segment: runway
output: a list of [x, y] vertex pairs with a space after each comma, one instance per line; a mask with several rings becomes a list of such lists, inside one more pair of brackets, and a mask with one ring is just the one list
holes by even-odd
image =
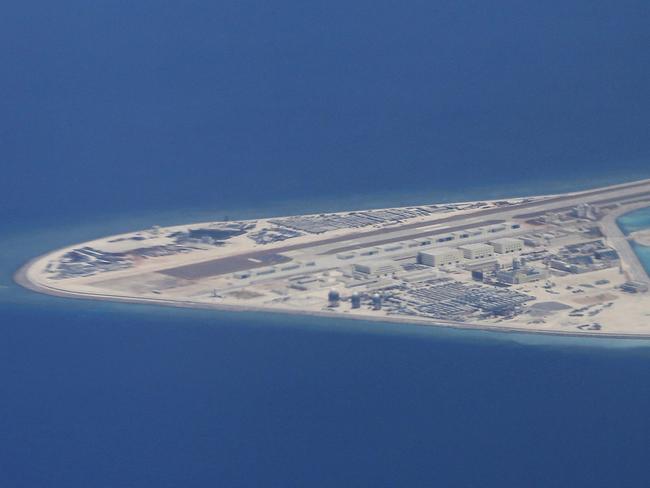
[[[342, 236], [324, 239], [313, 242], [282, 246], [221, 258], [170, 268], [158, 272], [174, 277], [192, 280], [263, 267], [292, 260], [282, 254], [291, 251], [313, 248], [344, 242], [364, 240], [353, 244], [323, 251], [322, 255], [328, 255], [427, 236], [443, 234], [475, 227], [501, 223], [508, 219], [527, 219], [536, 217], [550, 211], [566, 210], [582, 202], [594, 204], [606, 204], [638, 198], [650, 198], [650, 181], [644, 181], [587, 191], [576, 194], [562, 195], [519, 204], [476, 211], [470, 214], [449, 216], [400, 226], [395, 228], [356, 232]], [[471, 219], [471, 223], [423, 231], [422, 228], [462, 221]], [[523, 210], [539, 207], [537, 211], [529, 213], [518, 213]], [[604, 199], [599, 197], [609, 193], [618, 193], [616, 196]], [[403, 234], [410, 229], [417, 231], [412, 234]], [[633, 192], [639, 188], [645, 188], [645, 191]], [[376, 236], [377, 240], [366, 240]], [[489, 217], [503, 217], [483, 220]], [[393, 233], [393, 237], [386, 236]]]

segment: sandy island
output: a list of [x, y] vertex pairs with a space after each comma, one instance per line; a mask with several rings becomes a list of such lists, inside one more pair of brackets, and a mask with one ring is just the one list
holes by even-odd
[[[620, 215], [650, 205], [650, 179], [568, 194], [369, 210], [227, 222], [208, 222], [149, 229], [95, 240], [58, 249], [25, 264], [14, 276], [17, 283], [35, 291], [57, 296], [221, 310], [274, 312], [448, 327], [600, 337], [650, 338], [650, 279], [615, 221]], [[650, 243], [650, 229], [628, 236], [639, 244]]]

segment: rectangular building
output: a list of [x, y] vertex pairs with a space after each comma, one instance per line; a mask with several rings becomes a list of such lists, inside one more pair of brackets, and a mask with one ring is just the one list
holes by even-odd
[[617, 251], [611, 248], [604, 249], [599, 249], [594, 252], [596, 259], [600, 260], [611, 261], [617, 261], [620, 259], [619, 255]]
[[354, 263], [354, 270], [357, 272], [369, 275], [380, 276], [391, 274], [400, 271], [401, 269], [399, 265], [393, 261], [389, 260], [377, 260], [364, 263]]
[[548, 278], [548, 272], [546, 269], [528, 268], [523, 269], [516, 269], [509, 271], [499, 271], [496, 276], [498, 281], [509, 284], [522, 284], [545, 279]]
[[437, 243], [449, 242], [455, 240], [456, 236], [452, 233], [453, 234], [448, 234], [437, 237], [436, 240]]
[[518, 252], [522, 251], [524, 246], [524, 242], [520, 239], [512, 238], [499, 238], [501, 239], [492, 240], [491, 244], [494, 248], [494, 252], [501, 254], [506, 254]]
[[404, 246], [401, 244], [388, 244], [384, 246], [379, 246], [383, 251], [388, 252], [394, 252], [400, 250], [402, 250]]
[[481, 271], [486, 272], [493, 271], [499, 268], [498, 260], [478, 260], [476, 261], [468, 261], [463, 264], [463, 268], [471, 272], [476, 271]]
[[461, 251], [464, 258], [470, 260], [485, 259], [493, 257], [494, 253], [494, 249], [491, 245], [483, 243], [477, 243], [475, 244], [469, 244], [459, 247], [460, 252]]
[[525, 245], [528, 246], [533, 247], [537, 247], [542, 246], [543, 242], [540, 238], [530, 237], [524, 237], [523, 240]]
[[336, 255], [338, 259], [343, 260], [347, 260], [351, 259], [355, 257], [356, 253], [352, 252], [348, 253], [340, 253]]
[[455, 232], [454, 235], [457, 240], [466, 239], [467, 239], [472, 235], [467, 231], [463, 231], [459, 232]]
[[495, 224], [497, 225], [489, 226], [487, 229], [488, 234], [492, 234], [504, 232], [507, 228], [506, 225], [500, 224]]
[[633, 281], [629, 281], [621, 285], [621, 289], [626, 292], [631, 293], [644, 293], [648, 292], [648, 285], [642, 282]]
[[260, 268], [256, 273], [257, 276], [261, 276], [275, 273], [276, 272], [276, 268], [274, 267], [268, 267], [266, 268]]
[[418, 262], [424, 265], [437, 267], [455, 264], [459, 264], [462, 259], [462, 254], [459, 250], [447, 247], [441, 247], [443, 248], [432, 249], [425, 251], [418, 252]]

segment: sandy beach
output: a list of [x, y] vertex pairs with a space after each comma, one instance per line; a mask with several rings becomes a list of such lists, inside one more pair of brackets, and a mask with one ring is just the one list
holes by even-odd
[[[252, 242], [243, 235], [232, 238], [222, 247], [199, 246], [198, 250], [181, 255], [162, 256], [139, 261], [136, 265], [92, 276], [52, 279], [51, 267], [53, 262], [83, 245], [69, 246], [30, 260], [15, 273], [15, 281], [22, 286], [37, 292], [62, 297], [191, 308], [317, 316], [338, 319], [347, 319], [506, 332], [551, 334], [555, 335], [650, 339], [650, 309], [644, 297], [621, 294], [614, 295], [613, 286], [576, 297], [570, 296], [564, 299], [574, 301], [576, 307], [581, 303], [589, 307], [604, 299], [616, 301], [616, 307], [600, 310], [599, 320], [608, 326], [603, 329], [575, 330], [576, 321], [563, 316], [541, 320], [503, 320], [459, 321], [380, 313], [367, 309], [350, 310], [326, 309], [312, 299], [288, 305], [286, 299], [273, 301], [254, 299], [240, 300], [217, 298], [217, 289], [233, 282], [231, 277], [216, 276], [203, 281], [179, 280], [168, 290], [135, 289], [132, 285], [145, 275], [161, 284], [165, 270], [204, 262], [214, 259], [234, 258], [256, 252], [281, 252], [288, 256], [298, 255], [305, 248], [325, 252], [326, 248], [339, 242], [358, 242], [390, 234], [398, 237], [408, 231], [429, 232], [444, 231], [451, 221], [472, 222], [475, 214], [478, 224], [485, 221], [485, 214], [521, 213], [521, 208], [532, 208], [554, 200], [593, 194], [596, 189], [572, 194], [509, 199], [504, 212], [504, 200], [451, 204], [452, 210], [384, 225], [371, 230], [341, 229], [314, 235], [299, 235], [276, 243], [262, 244]], [[222, 223], [206, 222], [107, 237], [83, 244], [87, 248], [107, 248], [113, 251], [128, 247], [124, 242], [148, 239], [154, 244], [162, 240], [162, 236], [187, 231], [192, 228], [218, 226]], [[637, 198], [637, 188], [645, 189], [648, 180], [631, 184], [617, 185], [598, 191], [625, 191]], [[273, 228], [273, 222], [292, 217], [241, 221], [257, 229]], [[621, 282], [618, 269], [599, 271], [600, 281], [610, 283]], [[541, 301], [548, 300], [540, 286], [527, 285], [520, 288]], [[616, 211], [616, 215], [647, 204], [637, 201]], [[569, 276], [566, 287], [579, 286], [582, 277], [577, 277], [573, 286]], [[647, 238], [647, 230], [630, 237], [637, 239]], [[205, 289], [214, 287], [214, 296], [206, 295]], [[253, 281], [250, 286], [266, 286]], [[635, 324], [630, 317], [639, 317]], [[512, 204], [512, 212], [506, 208]], [[348, 215], [344, 212], [332, 215]]]

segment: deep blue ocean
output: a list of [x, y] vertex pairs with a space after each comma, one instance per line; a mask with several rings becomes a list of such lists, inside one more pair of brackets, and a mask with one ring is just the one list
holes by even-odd
[[647, 342], [574, 339], [461, 331], [275, 315], [222, 313], [69, 300], [37, 295], [13, 285], [11, 275], [26, 259], [60, 246], [121, 231], [206, 219], [237, 218], [558, 192], [650, 176], [650, 4], [638, 1], [382, 1], [217, 1], [25, 0], [2, 5], [0, 34], [0, 488], [359, 487], [650, 487], [650, 348]]

